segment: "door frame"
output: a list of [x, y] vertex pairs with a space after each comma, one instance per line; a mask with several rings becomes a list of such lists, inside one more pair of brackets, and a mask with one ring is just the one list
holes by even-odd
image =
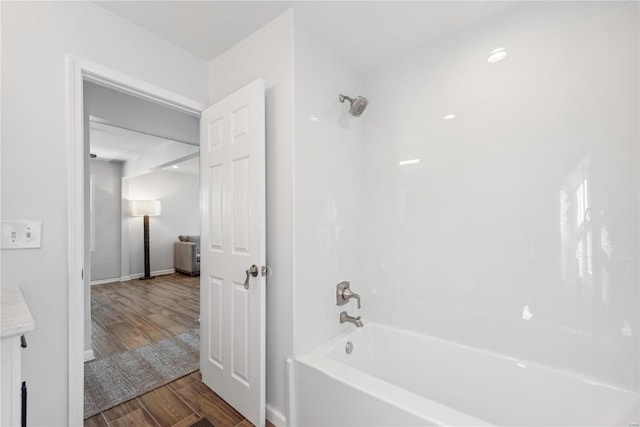
[[67, 265], [68, 297], [68, 421], [70, 426], [82, 426], [84, 417], [84, 300], [85, 294], [83, 274], [84, 264], [84, 202], [84, 160], [85, 156], [84, 145], [83, 84], [85, 80], [174, 109], [198, 117], [207, 105], [139, 79], [71, 54], [66, 54], [66, 87], [67, 161], [68, 178], [67, 199], [68, 258]]

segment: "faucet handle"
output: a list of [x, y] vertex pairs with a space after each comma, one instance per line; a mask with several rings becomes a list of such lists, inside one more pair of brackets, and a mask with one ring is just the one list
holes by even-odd
[[345, 289], [343, 292], [344, 298], [348, 300], [349, 299], [354, 298], [358, 301], [357, 302], [358, 309], [361, 309], [361, 306], [360, 295], [352, 292], [350, 289]]
[[360, 296], [357, 294], [351, 291], [350, 286], [350, 281], [342, 281], [337, 284], [336, 297], [337, 305], [343, 305], [347, 303], [351, 298], [355, 298], [358, 303], [358, 309], [362, 308], [361, 307]]

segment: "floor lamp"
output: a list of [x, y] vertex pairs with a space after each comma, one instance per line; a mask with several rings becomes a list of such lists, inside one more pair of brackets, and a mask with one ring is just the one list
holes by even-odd
[[150, 274], [149, 238], [149, 216], [159, 216], [161, 211], [161, 204], [159, 200], [135, 200], [131, 202], [131, 212], [132, 216], [143, 216], [144, 226], [144, 276], [139, 279], [142, 280], [146, 280], [154, 278]]

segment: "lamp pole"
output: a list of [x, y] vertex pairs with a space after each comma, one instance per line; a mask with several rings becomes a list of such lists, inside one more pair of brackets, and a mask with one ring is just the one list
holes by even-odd
[[153, 279], [154, 277], [150, 275], [150, 253], [149, 248], [150, 244], [149, 233], [149, 215], [144, 215], [143, 219], [144, 227], [144, 276], [139, 279], [142, 280]]
[[159, 216], [161, 211], [160, 200], [133, 200], [131, 203], [131, 215], [136, 217], [143, 216], [144, 244], [144, 276], [139, 279], [142, 280], [146, 280], [155, 278], [151, 276], [150, 267], [150, 231], [149, 216]]

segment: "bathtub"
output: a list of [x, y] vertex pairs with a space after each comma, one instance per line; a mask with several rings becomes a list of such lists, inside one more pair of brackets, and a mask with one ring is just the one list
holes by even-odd
[[[301, 426], [548, 426], [638, 426], [639, 395], [637, 390], [603, 382], [591, 377], [545, 366], [378, 324], [367, 323], [364, 327], [338, 336], [315, 350], [293, 361], [290, 386], [294, 387], [292, 406], [292, 425]], [[351, 354], [345, 352], [348, 341], [352, 346]]]

